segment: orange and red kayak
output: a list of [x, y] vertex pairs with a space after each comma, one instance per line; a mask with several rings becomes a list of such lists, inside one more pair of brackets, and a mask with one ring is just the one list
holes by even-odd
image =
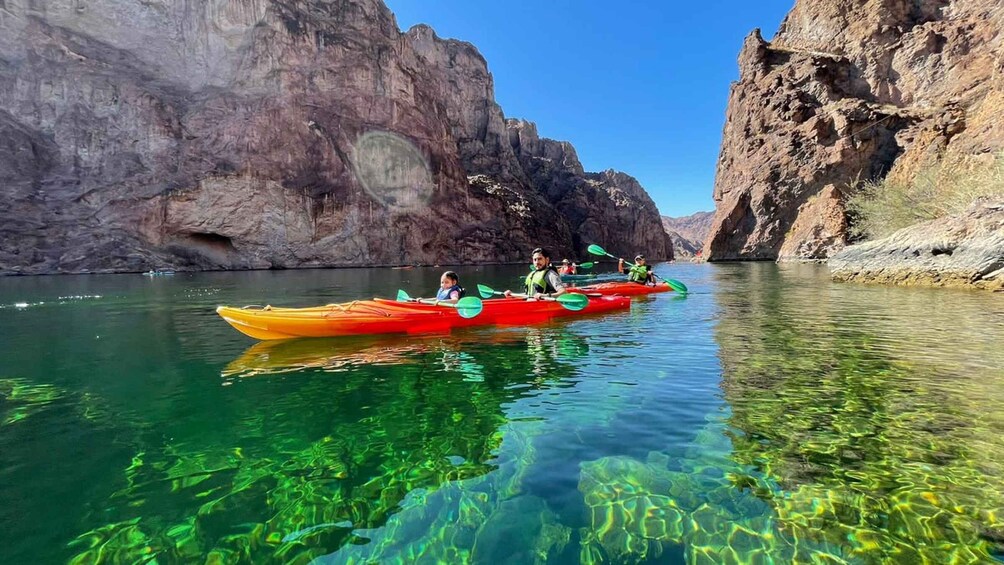
[[597, 294], [605, 296], [619, 295], [622, 296], [632, 296], [663, 292], [671, 291], [672, 289], [667, 282], [660, 282], [655, 285], [645, 285], [632, 282], [610, 282], [585, 286], [573, 287], [566, 287], [566, 291], [587, 294]]
[[485, 300], [480, 314], [472, 318], [463, 318], [453, 308], [417, 303], [377, 299], [305, 308], [238, 308], [223, 306], [217, 307], [217, 313], [237, 330], [253, 338], [264, 340], [304, 337], [327, 337], [395, 333], [417, 334], [446, 332], [454, 328], [484, 325], [518, 325], [538, 323], [554, 318], [593, 314], [630, 307], [630, 299], [623, 296], [603, 296], [590, 299], [586, 307], [578, 311], [569, 310], [556, 301], [528, 301], [517, 298]]

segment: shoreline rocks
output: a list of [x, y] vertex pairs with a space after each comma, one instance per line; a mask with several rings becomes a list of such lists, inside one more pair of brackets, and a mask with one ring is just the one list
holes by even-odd
[[961, 287], [1004, 292], [1004, 200], [989, 202], [978, 202], [961, 215], [933, 220], [902, 229], [885, 238], [847, 247], [828, 260], [832, 278], [837, 281], [945, 287]]

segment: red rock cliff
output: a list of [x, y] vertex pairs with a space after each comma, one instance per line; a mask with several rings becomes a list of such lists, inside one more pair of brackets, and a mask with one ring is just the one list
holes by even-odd
[[[379, 0], [224, 0], [164, 2], [105, 0], [66, 2], [0, 3], [0, 273], [24, 273], [141, 271], [153, 268], [224, 269], [416, 263], [523, 261], [532, 247], [547, 244], [558, 254], [584, 256], [586, 243], [643, 250], [655, 257], [672, 257], [672, 249], [643, 227], [659, 221], [654, 206], [618, 207], [614, 193], [594, 191], [580, 166], [576, 189], [604, 204], [580, 211], [577, 198], [558, 198], [523, 168], [527, 162], [494, 98], [492, 78], [481, 55], [468, 43], [441, 40], [425, 25], [401, 34], [391, 13]], [[604, 230], [589, 231], [577, 221], [585, 215]]]
[[703, 254], [711, 260], [750, 259], [826, 259], [847, 243], [847, 225], [843, 201], [858, 181], [879, 179], [892, 174], [908, 178], [947, 151], [967, 154], [994, 151], [1004, 147], [1004, 135], [996, 125], [1004, 105], [1004, 10], [998, 0], [799, 0], [768, 44], [756, 30], [747, 39], [739, 57], [740, 78], [731, 90], [715, 184], [716, 215]]

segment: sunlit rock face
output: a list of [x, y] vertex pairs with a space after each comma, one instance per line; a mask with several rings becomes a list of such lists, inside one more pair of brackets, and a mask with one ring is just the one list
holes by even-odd
[[[630, 211], [607, 203], [582, 211], [555, 199], [526, 172], [500, 107], [495, 103], [492, 78], [481, 55], [468, 43], [439, 39], [426, 25], [401, 33], [390, 11], [378, 0], [225, 0], [138, 3], [119, 0], [14, 2], [0, 7], [0, 273], [25, 273], [142, 271], [153, 268], [222, 269], [512, 261], [525, 260], [533, 246], [549, 246], [558, 254], [585, 255], [585, 243], [645, 248], [652, 257], [671, 257], [671, 248], [637, 236], [639, 226], [658, 216], [646, 194]], [[569, 219], [587, 215], [606, 230], [585, 231]]]
[[798, 1], [771, 42], [764, 41], [757, 29], [747, 38], [739, 57], [740, 78], [731, 91], [715, 185], [716, 214], [703, 254], [711, 260], [747, 259], [816, 260], [828, 258], [847, 244], [847, 226], [844, 204], [857, 182], [887, 177], [909, 179], [946, 152], [971, 154], [1004, 148], [1004, 136], [994, 123], [1004, 105], [1001, 52], [1004, 48], [1004, 15], [997, 0], [828, 0], [824, 2]]
[[523, 169], [538, 192], [552, 204], [562, 220], [568, 223], [577, 256], [583, 256], [585, 248], [592, 243], [606, 241], [605, 249], [614, 255], [632, 257], [639, 252], [659, 259], [673, 259], [673, 245], [661, 224], [661, 218], [654, 203], [636, 179], [627, 174], [612, 170], [596, 173], [585, 173], [572, 144], [539, 137], [534, 124], [521, 120], [508, 120], [509, 138]]

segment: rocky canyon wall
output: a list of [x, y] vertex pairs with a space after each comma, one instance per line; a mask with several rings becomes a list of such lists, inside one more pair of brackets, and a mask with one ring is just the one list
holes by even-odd
[[155, 268], [225, 269], [524, 261], [532, 247], [545, 244], [561, 255], [585, 256], [585, 245], [596, 242], [626, 255], [641, 250], [656, 258], [672, 258], [672, 246], [661, 229], [655, 205], [634, 179], [620, 173], [585, 173], [569, 144], [538, 138], [529, 122], [507, 121], [494, 97], [494, 85], [485, 60], [470, 43], [440, 39], [425, 25], [400, 33], [392, 13], [378, 0], [223, 0], [133, 3], [119, 0], [5, 0], [0, 11], [0, 272], [21, 274], [139, 271]]
[[714, 190], [716, 212], [703, 255], [711, 260], [820, 260], [831, 256], [848, 244], [848, 225], [844, 202], [862, 181], [893, 177], [907, 180], [948, 153], [968, 155], [997, 152], [1004, 147], [1004, 132], [996, 125], [1004, 111], [1004, 7], [996, 0], [798, 0], [771, 42], [764, 41], [758, 29], [748, 36], [739, 57], [740, 77], [731, 90]]
[[663, 227], [670, 236], [673, 243], [674, 254], [679, 258], [692, 258], [700, 256], [714, 217], [714, 212], [698, 212], [691, 215], [677, 218], [662, 216]]

